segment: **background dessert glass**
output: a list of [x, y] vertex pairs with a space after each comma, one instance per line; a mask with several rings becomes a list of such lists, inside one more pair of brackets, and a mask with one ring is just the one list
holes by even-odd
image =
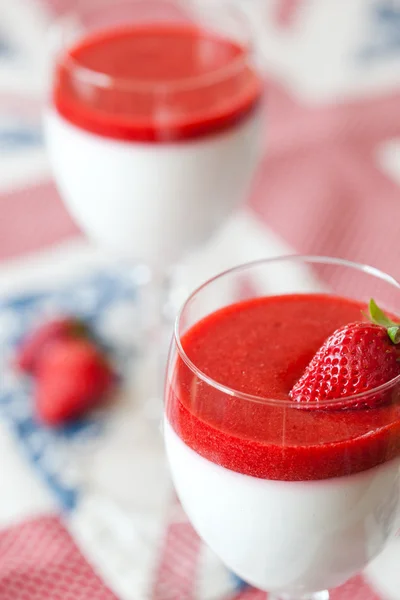
[[[292, 401], [250, 395], [218, 383], [192, 363], [181, 344], [182, 336], [194, 325], [214, 311], [239, 301], [271, 295], [325, 292], [367, 302], [371, 296], [395, 313], [400, 304], [400, 285], [389, 276], [372, 268], [337, 259], [316, 257], [284, 257], [244, 265], [226, 272], [207, 282], [190, 296], [177, 318], [170, 354], [166, 385], [165, 410], [165, 441], [174, 484], [185, 511], [198, 533], [230, 569], [248, 582], [285, 600], [303, 599], [324, 600], [330, 598], [327, 589], [340, 585], [366, 566], [384, 547], [395, 531], [399, 500], [400, 432], [400, 414], [398, 405], [400, 376], [386, 386], [390, 399], [385, 409], [357, 410], [353, 408], [359, 397], [347, 398], [332, 412], [322, 403], [316, 411], [300, 411]], [[267, 457], [284, 476], [265, 477], [250, 475], [255, 464], [268, 464]], [[265, 421], [265, 411], [270, 411], [277, 426], [267, 433], [256, 423]], [[297, 432], [293, 431], [292, 410], [306, 420]], [[236, 467], [233, 458], [239, 451], [246, 474]], [[352, 423], [355, 417], [359, 420], [356, 440]], [[366, 400], [376, 394], [375, 390], [361, 396]], [[355, 457], [363, 464], [363, 468], [354, 468]], [[219, 410], [209, 410], [214, 404]], [[310, 444], [310, 428], [313, 440]]]
[[[151, 282], [143, 291], [145, 329], [158, 327], [160, 314], [165, 306], [172, 266], [210, 237], [245, 198], [260, 153], [262, 84], [259, 75], [253, 36], [245, 15], [231, 1], [203, 0], [81, 0], [74, 11], [67, 14], [57, 22], [52, 30], [51, 83], [45, 117], [46, 140], [55, 179], [69, 211], [89, 237], [118, 256], [146, 266]], [[196, 38], [196, 44], [192, 45], [190, 59], [175, 48], [161, 58], [161, 66], [152, 75], [137, 61], [125, 61], [126, 48], [117, 52], [114, 62], [97, 58], [83, 49], [97, 40], [126, 35], [130, 39], [144, 34], [145, 41], [141, 48], [144, 63], [152, 60], [152, 52], [157, 52], [157, 36], [164, 31], [186, 31]], [[175, 65], [186, 59], [186, 70], [168, 78], [170, 60]]]

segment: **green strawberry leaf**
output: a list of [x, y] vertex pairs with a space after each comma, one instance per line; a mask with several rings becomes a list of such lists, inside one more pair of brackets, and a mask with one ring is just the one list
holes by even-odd
[[395, 344], [400, 343], [400, 324], [392, 321], [378, 306], [375, 301], [371, 297], [369, 304], [369, 317], [371, 321], [375, 324], [379, 325], [386, 328], [389, 337], [391, 341]]
[[376, 324], [387, 328], [399, 325], [390, 319], [389, 319], [385, 313], [379, 308], [375, 301], [371, 297], [369, 304], [369, 315], [372, 322]]
[[391, 340], [394, 344], [398, 344], [400, 341], [400, 327], [398, 326], [392, 326], [387, 329], [387, 331], [389, 336]]

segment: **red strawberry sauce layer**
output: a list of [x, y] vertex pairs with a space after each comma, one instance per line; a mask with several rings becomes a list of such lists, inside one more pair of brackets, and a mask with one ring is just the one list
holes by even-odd
[[[361, 472], [400, 455], [400, 405], [394, 403], [374, 409], [334, 410], [303, 410], [294, 405], [269, 404], [242, 400], [226, 395], [195, 376], [179, 358], [167, 395], [167, 416], [175, 431], [186, 444], [202, 456], [215, 463], [237, 472], [268, 479], [293, 481], [318, 480]], [[334, 296], [305, 294], [259, 298], [232, 305], [211, 314], [191, 328], [183, 337], [182, 344], [187, 355], [200, 370], [216, 381], [237, 390], [265, 398], [289, 400], [288, 393], [324, 340], [340, 326], [363, 319], [361, 311], [366, 309], [364, 304]]]
[[[233, 126], [244, 119], [258, 106], [261, 95], [262, 83], [254, 70], [246, 64], [245, 48], [216, 34], [187, 24], [177, 25], [155, 24], [151, 25], [119, 27], [89, 35], [63, 54], [56, 69], [53, 102], [58, 112], [67, 120], [85, 130], [104, 136], [124, 140], [158, 142], [173, 141], [213, 134]], [[94, 84], [93, 71], [106, 82], [110, 80], [110, 85], [89, 85], [92, 80]]]

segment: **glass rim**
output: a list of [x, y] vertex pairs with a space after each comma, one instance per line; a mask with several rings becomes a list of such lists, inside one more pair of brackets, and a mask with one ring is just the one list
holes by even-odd
[[[78, 60], [70, 56], [64, 57], [63, 63], [76, 79], [93, 87], [115, 89], [128, 92], [132, 91], [160, 93], [166, 93], [176, 90], [187, 90], [206, 87], [227, 79], [245, 67], [254, 51], [253, 41], [254, 37], [253, 28], [245, 10], [238, 5], [233, 4], [231, 0], [224, 0], [231, 12], [239, 17], [247, 26], [248, 35], [245, 44], [241, 44], [244, 53], [224, 66], [196, 76], [162, 82], [155, 80], [144, 80], [132, 78], [114, 77], [102, 72], [81, 65]], [[50, 26], [50, 32], [61, 36], [69, 21], [79, 14], [79, 5], [93, 7], [93, 12], [100, 10], [105, 5], [116, 6], [109, 0], [75, 0], [74, 7], [66, 10], [60, 15], [55, 18]], [[152, 1], [162, 4], [173, 5], [175, 0], [117, 0], [121, 4], [148, 4]], [[124, 28], [130, 24], [126, 23], [114, 26], [118, 28]], [[138, 24], [139, 28], [148, 24], [151, 20]], [[106, 31], [108, 27], [104, 26], [97, 31]], [[68, 46], [63, 45], [62, 51], [68, 50]], [[196, 0], [200, 5], [200, 0]]]
[[[279, 399], [254, 395], [237, 390], [219, 382], [209, 376], [196, 366], [186, 353], [181, 343], [180, 326], [185, 309], [197, 294], [214, 282], [227, 276], [254, 268], [258, 266], [268, 265], [272, 263], [296, 261], [305, 263], [333, 265], [352, 268], [378, 278], [392, 285], [400, 290], [400, 283], [395, 278], [381, 270], [372, 266], [341, 258], [315, 255], [301, 255], [293, 254], [260, 259], [240, 264], [225, 270], [208, 279], [193, 290], [181, 307], [175, 319], [173, 339], [180, 357], [189, 369], [206, 384], [229, 396], [246, 401], [283, 407], [308, 409], [306, 406], [302, 407], [291, 399]], [[378, 393], [384, 392], [400, 382], [400, 375], [383, 384], [365, 392], [315, 403], [312, 408], [324, 409], [343, 408], [349, 408], [361, 399], [366, 399]]]

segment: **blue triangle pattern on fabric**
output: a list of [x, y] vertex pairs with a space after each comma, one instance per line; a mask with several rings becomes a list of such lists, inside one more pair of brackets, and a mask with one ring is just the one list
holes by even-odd
[[[79, 479], [72, 474], [69, 463], [78, 450], [101, 435], [104, 425], [104, 415], [100, 414], [74, 422], [64, 427], [56, 429], [45, 427], [37, 421], [32, 400], [33, 392], [33, 383], [26, 378], [18, 375], [12, 367], [12, 361], [18, 342], [34, 324], [51, 315], [58, 314], [74, 314], [89, 322], [100, 339], [104, 321], [109, 318], [114, 308], [122, 304], [133, 305], [137, 299], [136, 286], [133, 281], [122, 273], [98, 272], [88, 278], [65, 286], [61, 290], [26, 294], [7, 299], [0, 300], [0, 318], [2, 325], [0, 336], [0, 342], [3, 349], [0, 358], [0, 417], [6, 422], [13, 433], [19, 448], [57, 499], [61, 509], [68, 511], [74, 508], [79, 500]], [[121, 378], [127, 360], [136, 354], [134, 344], [123, 347], [119, 344], [113, 344], [113, 339], [104, 339], [105, 344], [112, 350]]]

